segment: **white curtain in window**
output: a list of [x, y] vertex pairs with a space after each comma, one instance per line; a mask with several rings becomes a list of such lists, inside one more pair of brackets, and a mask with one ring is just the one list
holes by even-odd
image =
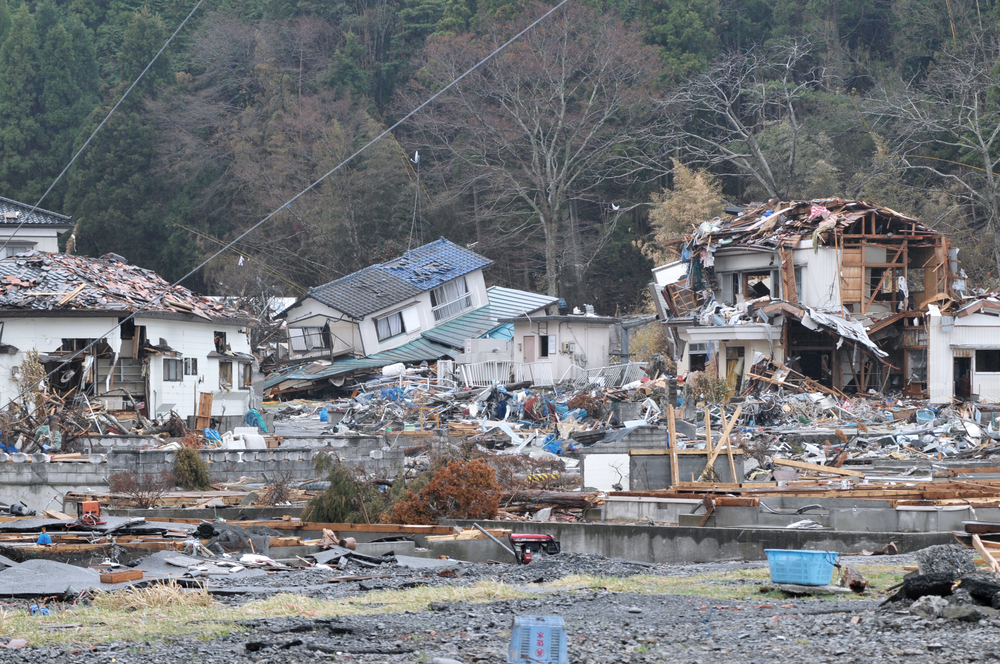
[[403, 332], [402, 316], [400, 312], [376, 320], [378, 338], [381, 340], [395, 336]]
[[456, 315], [472, 306], [472, 300], [467, 287], [466, 279], [462, 277], [442, 285], [432, 291], [435, 321], [440, 321]]

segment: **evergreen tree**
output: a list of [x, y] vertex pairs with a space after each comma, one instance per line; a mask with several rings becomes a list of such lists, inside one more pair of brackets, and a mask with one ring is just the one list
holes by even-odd
[[25, 200], [37, 198], [42, 192], [30, 182], [37, 171], [37, 159], [40, 155], [37, 97], [38, 83], [38, 41], [33, 18], [26, 5], [21, 5], [12, 17], [11, 25], [0, 48], [0, 190], [6, 196]]

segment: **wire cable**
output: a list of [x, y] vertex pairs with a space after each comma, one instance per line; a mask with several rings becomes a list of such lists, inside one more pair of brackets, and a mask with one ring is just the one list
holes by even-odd
[[80, 155], [88, 146], [92, 140], [108, 121], [112, 115], [124, 101], [181, 30], [205, 0], [199, 0], [195, 6], [167, 40], [104, 118], [69, 162], [45, 191], [42, 196], [25, 216], [24, 220], [15, 228], [13, 232], [0, 247], [0, 258], [11, 240], [24, 225], [29, 217], [36, 211], [47, 196], [72, 166]]
[[[68, 356], [54, 369], [43, 377], [42, 381], [59, 372], [71, 362], [96, 345], [103, 339], [139, 314], [157, 304], [174, 288], [220, 256], [248, 235], [263, 225], [286, 207], [306, 194], [334, 173], [388, 135], [435, 100], [483, 65], [488, 62], [568, 2], [568, 0], [561, 1], [463, 73], [382, 132], [287, 201], [250, 227], [179, 279], [168, 286], [164, 291], [133, 311], [105, 333], [79, 350]], [[11, 399], [7, 403], [17, 401], [34, 390], [28, 388]], [[189, 18], [204, 0], [200, 0], [188, 17]], [[183, 22], [171, 38], [183, 27]], [[151, 67], [151, 62], [143, 73]]]

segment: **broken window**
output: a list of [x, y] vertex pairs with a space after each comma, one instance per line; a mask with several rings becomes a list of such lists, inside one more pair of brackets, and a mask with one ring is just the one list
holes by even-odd
[[744, 291], [746, 299], [754, 299], [762, 297], [770, 297], [773, 291], [772, 284], [773, 284], [771, 270], [764, 272], [759, 272], [745, 273], [745, 279], [746, 287]]
[[975, 369], [977, 373], [1000, 373], [1000, 350], [977, 350], [975, 357], [976, 364]]
[[451, 318], [468, 309], [472, 308], [472, 299], [468, 289], [465, 277], [461, 277], [432, 290], [431, 297], [432, 311], [436, 322]]
[[689, 347], [689, 371], [704, 371], [708, 356], [708, 348], [706, 343], [692, 343]]
[[803, 273], [803, 267], [794, 267], [794, 275], [797, 298], [800, 302], [802, 301]]
[[220, 353], [225, 352], [228, 348], [226, 340], [226, 332], [220, 331], [214, 331], [214, 340], [215, 350]]
[[380, 318], [375, 319], [376, 325], [377, 337], [380, 342], [402, 334], [406, 331], [403, 322], [403, 317], [402, 312], [396, 312]]
[[233, 387], [233, 380], [232, 376], [233, 372], [233, 363], [229, 361], [219, 361], [219, 384], [221, 389], [231, 390]]
[[252, 384], [252, 365], [249, 363], [239, 363], [240, 371], [240, 388], [249, 388]]
[[177, 382], [183, 380], [184, 370], [183, 361], [179, 359], [163, 358], [163, 381]]
[[315, 349], [320, 349], [329, 348], [327, 337], [322, 327], [305, 327], [301, 328], [288, 328], [288, 337], [292, 350], [299, 351], [307, 351]]
[[911, 383], [923, 383], [927, 381], [927, 368], [926, 351], [922, 350], [907, 350], [907, 381]]

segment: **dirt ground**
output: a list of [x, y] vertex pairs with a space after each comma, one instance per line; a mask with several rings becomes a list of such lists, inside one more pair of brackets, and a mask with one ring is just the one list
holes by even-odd
[[330, 583], [328, 579], [344, 574], [336, 570], [306, 570], [267, 576], [252, 590], [186, 606], [181, 599], [155, 600], [118, 608], [99, 602], [69, 606], [53, 604], [51, 616], [29, 616], [13, 603], [0, 618], [1, 642], [25, 637], [26, 648], [0, 650], [0, 662], [116, 662], [209, 663], [350, 661], [355, 662], [433, 662], [436, 657], [465, 663], [505, 661], [513, 617], [520, 615], [561, 616], [567, 623], [569, 662], [584, 664], [603, 662], [789, 662], [798, 663], [839, 662], [970, 662], [1000, 659], [1000, 615], [988, 607], [958, 619], [926, 618], [909, 611], [909, 601], [880, 606], [912, 557], [846, 560], [865, 574], [875, 587], [863, 596], [792, 597], [771, 589], [765, 563], [653, 566], [574, 555], [544, 558], [528, 566], [475, 565], [444, 571], [383, 568], [385, 579]]

